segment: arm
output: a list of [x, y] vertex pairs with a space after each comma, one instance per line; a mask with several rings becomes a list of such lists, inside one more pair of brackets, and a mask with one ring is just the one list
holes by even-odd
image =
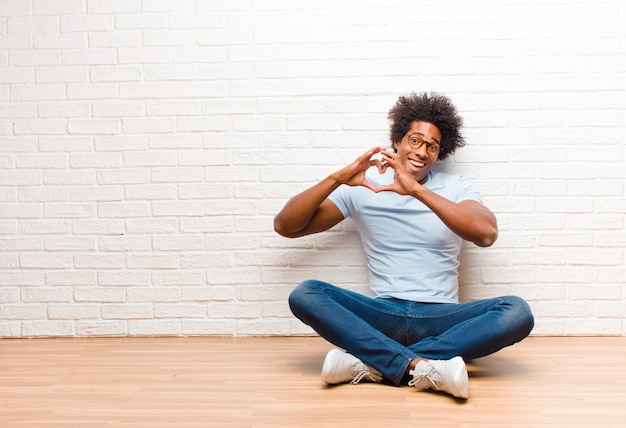
[[293, 238], [316, 233], [328, 230], [343, 220], [343, 215], [336, 205], [326, 197], [341, 184], [334, 177], [330, 176], [321, 182], [290, 199], [281, 211], [275, 216], [274, 223], [274, 228], [276, 232], [283, 236]]
[[381, 170], [385, 169], [379, 161], [370, 159], [374, 155], [384, 149], [380, 147], [375, 147], [362, 155], [349, 165], [342, 169], [332, 174], [317, 184], [290, 199], [284, 207], [276, 216], [274, 220], [274, 230], [282, 236], [293, 238], [325, 231], [336, 225], [344, 219], [343, 215], [334, 203], [326, 198], [336, 189], [343, 184], [354, 186], [363, 186], [375, 190], [375, 186], [366, 179], [365, 172], [372, 166], [376, 166]]
[[421, 201], [426, 205], [454, 232], [462, 238], [482, 247], [487, 247], [492, 245], [496, 241], [498, 233], [496, 217], [489, 209], [477, 201], [471, 200], [465, 200], [458, 203], [453, 202], [434, 193], [417, 183], [420, 188], [411, 193], [415, 197]]
[[462, 238], [482, 247], [491, 246], [497, 238], [498, 232], [496, 218], [492, 211], [477, 201], [465, 200], [458, 203], [449, 200], [431, 191], [420, 183], [412, 176], [403, 170], [394, 153], [383, 152], [383, 160], [395, 171], [395, 179], [392, 184], [378, 188], [377, 191], [394, 191], [400, 194], [413, 196], [431, 209], [451, 230]]

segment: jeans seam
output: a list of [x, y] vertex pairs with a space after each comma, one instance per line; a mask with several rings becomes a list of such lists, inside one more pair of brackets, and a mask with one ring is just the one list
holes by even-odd
[[[462, 312], [468, 309], [473, 308], [480, 305], [484, 303], [484, 300], [477, 300], [479, 301], [467, 302], [463, 304], [463, 308], [458, 308], [458, 310], [444, 313], [446, 314], [428, 315], [415, 315], [407, 313], [406, 316], [407, 318], [416, 319], [434, 319], [444, 317], [448, 317]], [[423, 304], [419, 302], [411, 302], [411, 306], [415, 306]], [[443, 303], [449, 305], [461, 305], [459, 304], [449, 304]]]

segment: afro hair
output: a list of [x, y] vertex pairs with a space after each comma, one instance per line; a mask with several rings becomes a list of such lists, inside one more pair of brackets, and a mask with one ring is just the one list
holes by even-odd
[[390, 131], [391, 142], [401, 141], [410, 129], [412, 122], [417, 121], [427, 122], [436, 126], [442, 135], [441, 148], [437, 159], [442, 160], [446, 158], [458, 148], [465, 145], [465, 140], [461, 133], [461, 129], [463, 125], [463, 120], [449, 98], [437, 93], [426, 93], [418, 94], [414, 92], [404, 96], [400, 96], [396, 103], [389, 111], [388, 118], [391, 122]]

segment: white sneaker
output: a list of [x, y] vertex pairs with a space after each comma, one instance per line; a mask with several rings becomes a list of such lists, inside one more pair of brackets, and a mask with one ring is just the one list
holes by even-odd
[[465, 399], [468, 398], [468, 376], [465, 364], [462, 357], [458, 356], [448, 360], [436, 360], [420, 361], [415, 368], [408, 373], [414, 377], [408, 384], [421, 390], [430, 389], [446, 392], [456, 397]]
[[329, 351], [323, 364], [321, 376], [323, 382], [330, 384], [338, 384], [350, 381], [351, 384], [359, 383], [363, 379], [375, 382], [382, 382], [382, 374], [374, 369], [368, 366], [351, 354], [335, 349]]

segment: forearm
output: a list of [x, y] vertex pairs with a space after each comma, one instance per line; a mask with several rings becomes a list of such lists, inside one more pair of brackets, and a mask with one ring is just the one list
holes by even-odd
[[426, 205], [454, 232], [462, 238], [472, 242], [481, 247], [487, 247], [492, 245], [497, 238], [498, 233], [496, 217], [488, 208], [476, 201], [463, 201], [460, 203], [456, 203], [445, 198], [423, 187], [419, 191], [414, 193], [413, 196], [420, 200]]
[[276, 232], [287, 237], [296, 237], [319, 232], [327, 230], [343, 220], [343, 214], [327, 197], [340, 186], [344, 184], [352, 186], [363, 186], [375, 191], [375, 186], [366, 179], [365, 172], [371, 166], [377, 166], [382, 174], [385, 169], [378, 160], [371, 160], [373, 155], [383, 150], [383, 147], [374, 147], [357, 158], [354, 162], [330, 175], [319, 183], [292, 198], [276, 216], [274, 220], [274, 227]]

